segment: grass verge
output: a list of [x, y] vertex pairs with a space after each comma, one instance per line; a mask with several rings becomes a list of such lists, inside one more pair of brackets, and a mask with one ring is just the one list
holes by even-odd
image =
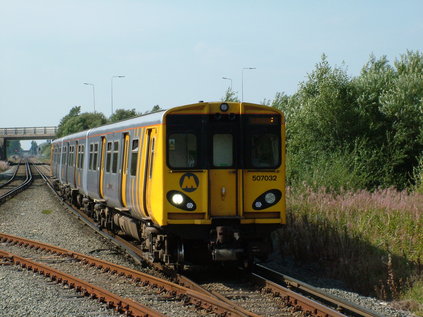
[[423, 283], [423, 194], [400, 192], [392, 189], [380, 190], [371, 193], [367, 191], [345, 192], [338, 194], [328, 193], [324, 188], [317, 192], [305, 187], [298, 190], [288, 190], [287, 197], [288, 210], [286, 227], [279, 231], [282, 253], [303, 262], [320, 264], [325, 270], [325, 275], [342, 280], [352, 289], [364, 295], [370, 295], [386, 300], [392, 299], [415, 302], [417, 308], [422, 304], [420, 295]]

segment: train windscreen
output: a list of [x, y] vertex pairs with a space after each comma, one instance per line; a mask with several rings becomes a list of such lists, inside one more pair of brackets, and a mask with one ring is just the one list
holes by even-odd
[[226, 116], [204, 115], [170, 115], [167, 119], [167, 165], [172, 169], [204, 169], [209, 168], [216, 169], [241, 168], [258, 169], [274, 169], [279, 167], [281, 163], [281, 132], [279, 115], [244, 115]]

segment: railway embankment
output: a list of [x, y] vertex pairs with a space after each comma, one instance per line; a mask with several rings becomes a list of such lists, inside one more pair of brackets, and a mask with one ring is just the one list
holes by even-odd
[[399, 192], [392, 189], [380, 190], [372, 192], [362, 191], [333, 194], [322, 190], [317, 192], [310, 189], [299, 191], [289, 191], [287, 195], [288, 213], [288, 221], [284, 229], [279, 231], [277, 237], [280, 242], [280, 250], [286, 259], [293, 258], [294, 266], [288, 260], [285, 264], [294, 268], [301, 262], [315, 277], [335, 279], [343, 284], [343, 288], [352, 290], [360, 294], [373, 296], [386, 301], [386, 305], [412, 310], [419, 316], [423, 316], [423, 195], [418, 193]]

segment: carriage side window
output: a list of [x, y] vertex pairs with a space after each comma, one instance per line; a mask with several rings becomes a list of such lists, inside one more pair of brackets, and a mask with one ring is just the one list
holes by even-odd
[[107, 146], [106, 165], [106, 172], [110, 172], [111, 164], [111, 158], [112, 146], [112, 142], [108, 142]]
[[138, 157], [139, 145], [139, 141], [138, 139], [134, 139], [132, 142], [131, 161], [131, 170], [130, 172], [131, 176], [135, 176], [136, 174], [137, 167], [138, 163]]
[[198, 164], [198, 153], [197, 138], [195, 134], [191, 133], [174, 133], [169, 135], [168, 140], [168, 154], [169, 166], [172, 168], [195, 168]]
[[229, 167], [233, 165], [233, 134], [213, 134], [213, 167]]
[[118, 160], [119, 148], [119, 142], [115, 140], [113, 150], [114, 148], [113, 155], [113, 160], [112, 169], [112, 173], [117, 173]]

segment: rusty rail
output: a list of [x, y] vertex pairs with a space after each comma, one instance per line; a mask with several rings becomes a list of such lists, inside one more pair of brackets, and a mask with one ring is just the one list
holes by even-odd
[[[266, 292], [270, 292], [277, 296], [281, 297], [286, 301], [292, 305], [303, 307], [302, 310], [309, 312], [314, 316], [345, 316], [341, 312], [350, 316], [371, 317], [377, 317], [381, 315], [362, 307], [356, 305], [338, 297], [326, 293], [310, 285], [261, 265], [256, 264], [254, 268], [255, 273], [252, 273], [252, 278], [258, 281], [263, 287]], [[330, 309], [307, 297], [311, 297], [328, 306], [334, 307], [334, 309]], [[306, 297], [300, 294], [308, 295]]]
[[207, 290], [187, 277], [183, 275], [179, 274], [176, 274], [175, 279], [178, 283], [179, 284], [199, 292], [207, 295], [208, 296], [213, 297], [223, 302], [224, 302], [236, 310], [243, 316], [250, 317], [261, 317], [261, 315], [256, 314], [247, 310], [220, 294], [216, 292]]
[[244, 313], [239, 311], [232, 306], [218, 299], [180, 285], [128, 268], [87, 255], [71, 251], [55, 246], [31, 240], [2, 233], [0, 233], [0, 242], [13, 244], [24, 247], [34, 248], [53, 253], [58, 255], [70, 257], [88, 265], [97, 267], [105, 272], [109, 272], [113, 274], [118, 274], [130, 278], [139, 285], [157, 288], [181, 299], [187, 304], [190, 304], [196, 307], [204, 309], [208, 312], [224, 316], [234, 316], [245, 317]]
[[107, 304], [108, 308], [113, 309], [120, 313], [125, 313], [127, 316], [142, 317], [152, 316], [157, 317], [162, 317], [166, 316], [159, 312], [126, 298], [123, 298], [106, 290], [70, 275], [54, 269], [46, 265], [38, 263], [11, 253], [0, 250], [0, 256], [3, 261], [9, 262], [45, 276], [56, 282], [75, 290], [80, 293], [93, 299], [97, 299], [102, 303]]

